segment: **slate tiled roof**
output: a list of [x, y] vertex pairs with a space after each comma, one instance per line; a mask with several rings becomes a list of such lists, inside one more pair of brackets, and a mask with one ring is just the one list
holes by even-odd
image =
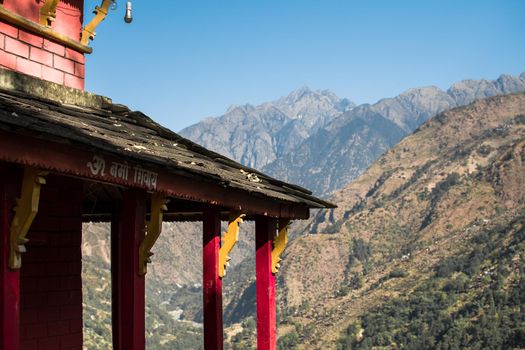
[[161, 166], [168, 171], [185, 176], [202, 178], [216, 183], [224, 187], [248, 192], [251, 194], [275, 200], [304, 205], [311, 208], [329, 208], [334, 206], [330, 203], [315, 197], [306, 189], [280, 181], [255, 170], [244, 166], [230, 159], [196, 144], [163, 127], [141, 112], [131, 111], [128, 107], [112, 103], [109, 99], [99, 98], [102, 102], [97, 106], [81, 106], [59, 102], [18, 91], [0, 89], [0, 130], [12, 132], [82, 147], [123, 156], [128, 159]]

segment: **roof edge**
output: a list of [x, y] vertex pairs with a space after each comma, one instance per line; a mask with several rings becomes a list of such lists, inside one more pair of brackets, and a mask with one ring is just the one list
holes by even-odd
[[83, 107], [102, 109], [107, 105], [112, 103], [110, 98], [98, 95], [44, 80], [25, 74], [0, 67], [0, 88], [2, 89], [21, 92], [38, 98], [42, 98], [53, 101], [59, 102], [66, 105], [73, 105]]

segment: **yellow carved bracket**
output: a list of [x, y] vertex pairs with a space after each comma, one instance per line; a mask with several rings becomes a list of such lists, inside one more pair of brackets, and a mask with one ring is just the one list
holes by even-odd
[[59, 2], [59, 0], [45, 0], [44, 4], [43, 5], [40, 10], [40, 14], [39, 23], [42, 25], [47, 26], [51, 26], [52, 22], [56, 19], [56, 9]]
[[94, 11], [95, 17], [83, 28], [81, 42], [84, 45], [88, 45], [90, 39], [93, 40], [96, 34], [95, 31], [96, 27], [104, 20], [108, 13], [111, 4], [111, 0], [103, 0], [101, 6], [96, 6]]
[[218, 274], [220, 278], [224, 277], [226, 273], [226, 269], [231, 259], [228, 255], [231, 251], [238, 241], [239, 231], [239, 227], [243, 220], [246, 214], [231, 214], [229, 218], [228, 228], [221, 240], [221, 246], [219, 252]]
[[26, 252], [25, 244], [28, 240], [26, 236], [38, 211], [41, 185], [46, 183], [44, 176], [48, 174], [32, 167], [25, 167], [20, 198], [17, 198], [17, 204], [14, 210], [15, 214], [10, 229], [10, 248], [9, 267], [12, 269], [19, 269], [21, 266], [21, 254]]
[[272, 262], [272, 273], [276, 274], [280, 267], [280, 262], [282, 261], [281, 256], [287, 244], [288, 240], [288, 231], [291, 221], [289, 220], [279, 220], [278, 235], [274, 239], [274, 246], [271, 254]]
[[153, 254], [151, 251], [162, 230], [163, 212], [167, 210], [167, 199], [163, 196], [157, 193], [152, 195], [150, 220], [147, 224], [147, 230], [146, 235], [139, 248], [139, 274], [142, 275], [146, 274], [147, 270], [147, 264], [151, 262], [151, 257]]

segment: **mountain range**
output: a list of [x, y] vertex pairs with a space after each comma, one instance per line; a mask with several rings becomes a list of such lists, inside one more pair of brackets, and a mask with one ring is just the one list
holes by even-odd
[[329, 122], [334, 116], [352, 108], [354, 104], [346, 99], [341, 99], [329, 91], [313, 91], [305, 86], [275, 101], [262, 104], [258, 106], [247, 104], [239, 106], [234, 105], [230, 107], [224, 115], [218, 118], [206, 118], [201, 122], [184, 129], [180, 134], [210, 149], [236, 160], [249, 167], [260, 169], [285, 154], [292, 151], [306, 139]]
[[[207, 147], [287, 181], [308, 187], [339, 205], [337, 209], [314, 214], [310, 221], [294, 223], [291, 241], [278, 280], [280, 348], [355, 348], [362, 345], [380, 346], [379, 337], [395, 338], [399, 334], [378, 329], [376, 334], [366, 327], [366, 317], [378, 317], [389, 298], [408, 294], [430, 281], [437, 283], [433, 274], [442, 262], [470, 254], [476, 235], [490, 235], [495, 224], [514, 238], [520, 231], [519, 210], [523, 205], [523, 145], [523, 94], [504, 96], [480, 101], [463, 108], [456, 108], [487, 97], [525, 90], [524, 73], [517, 77], [503, 75], [496, 80], [467, 80], [454, 84], [446, 92], [434, 87], [410, 89], [398, 96], [359, 106], [328, 91], [318, 91], [302, 88], [280, 99], [257, 106], [233, 106], [220, 118], [208, 118], [180, 133]], [[199, 349], [200, 339], [201, 226], [196, 224], [165, 224], [148, 275], [148, 323], [155, 325], [148, 330], [149, 348]], [[241, 226], [240, 241], [224, 281], [224, 298], [227, 347], [234, 349], [252, 348], [255, 333], [253, 320], [254, 296], [253, 226]], [[108, 292], [108, 226], [89, 224], [84, 229], [84, 272], [86, 277], [84, 296], [86, 301], [84, 318], [91, 331], [85, 334], [85, 342], [102, 349], [108, 347], [108, 304], [89, 305], [93, 295]], [[512, 277], [505, 276], [503, 285], [509, 290], [520, 284], [516, 264], [504, 262]], [[493, 250], [499, 252], [511, 247], [520, 253], [522, 248], [511, 240]], [[426, 256], [426, 249], [437, 253], [427, 261], [415, 257]], [[465, 285], [480, 284], [466, 273]], [[471, 300], [480, 294], [474, 286], [467, 299]], [[483, 203], [482, 208], [472, 208], [473, 203]], [[454, 200], [467, 195], [468, 201]], [[485, 284], [477, 289], [487, 290]]]
[[395, 97], [383, 99], [375, 103], [356, 106], [346, 98], [340, 98], [330, 91], [318, 91], [303, 87], [278, 100], [255, 106], [248, 105], [232, 107], [222, 116], [205, 120], [180, 131], [181, 135], [206, 147], [237, 160], [248, 166], [257, 168], [282, 180], [298, 184], [311, 190], [317, 195], [326, 196], [347, 184], [361, 174], [375, 159], [424, 122], [438, 113], [448, 109], [468, 104], [477, 99], [502, 94], [525, 91], [525, 72], [519, 76], [501, 75], [497, 80], [464, 80], [454, 84], [446, 92], [434, 86], [411, 89]]

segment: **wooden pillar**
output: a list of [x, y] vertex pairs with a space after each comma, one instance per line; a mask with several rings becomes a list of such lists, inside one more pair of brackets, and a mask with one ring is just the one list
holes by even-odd
[[271, 259], [272, 245], [276, 232], [276, 220], [265, 217], [256, 217], [256, 293], [257, 315], [257, 350], [276, 350], [276, 312], [275, 289], [275, 277], [272, 272], [271, 265]]
[[221, 226], [219, 212], [212, 210], [208, 210], [204, 212], [203, 225], [203, 305], [204, 327], [204, 350], [223, 350], [223, 326], [222, 303], [222, 281], [218, 274], [218, 268], [219, 254], [221, 235]]
[[112, 287], [114, 291], [112, 302], [116, 304], [112, 309], [114, 313], [112, 319], [114, 350], [145, 350], [145, 277], [138, 274], [139, 260], [139, 247], [145, 235], [145, 193], [137, 191], [129, 190], [124, 193], [121, 208], [113, 222], [112, 235], [113, 242], [112, 257]]
[[13, 215], [14, 201], [16, 195], [14, 190], [19, 186], [10, 174], [0, 166], [0, 270], [0, 350], [20, 350], [20, 270], [11, 270], [9, 267], [10, 239], [10, 226]]

